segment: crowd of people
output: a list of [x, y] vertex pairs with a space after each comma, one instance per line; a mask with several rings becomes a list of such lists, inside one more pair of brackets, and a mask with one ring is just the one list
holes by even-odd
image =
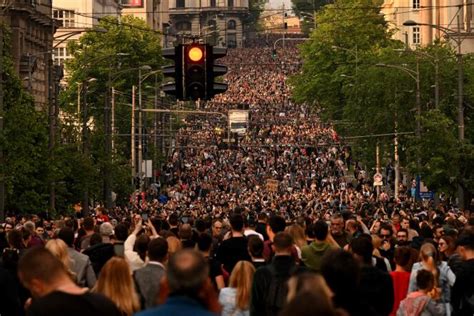
[[222, 131], [224, 122], [219, 116], [187, 116], [176, 136], [176, 148], [163, 168], [159, 195], [150, 197], [137, 196], [131, 200], [131, 205], [107, 210], [99, 206], [87, 214], [50, 219], [34, 215], [10, 215], [0, 226], [0, 315], [191, 315], [385, 315], [474, 315], [474, 218], [468, 210], [460, 210], [451, 205], [417, 201], [403, 185], [397, 201], [386, 192], [376, 194], [363, 167], [353, 160], [350, 148], [341, 143], [332, 126], [322, 123], [317, 114], [306, 106], [294, 103], [287, 80], [299, 68], [296, 42], [285, 42], [285, 50], [272, 51], [277, 34], [254, 39], [244, 48], [230, 50], [224, 61], [230, 69], [226, 77], [230, 90], [203, 105], [203, 110], [225, 113], [230, 109], [244, 107], [249, 109], [250, 121], [245, 135], [236, 136], [232, 143]]

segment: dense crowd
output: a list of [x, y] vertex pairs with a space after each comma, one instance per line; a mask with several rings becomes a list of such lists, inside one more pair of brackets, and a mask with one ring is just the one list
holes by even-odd
[[159, 187], [161, 192], [134, 195], [129, 206], [107, 210], [99, 206], [85, 214], [54, 219], [11, 214], [0, 226], [0, 315], [192, 315], [388, 315], [474, 315], [474, 216], [451, 205], [417, 201], [406, 186], [401, 185], [399, 199], [395, 200], [387, 191], [376, 194], [363, 167], [353, 160], [350, 147], [341, 144], [332, 126], [321, 123], [316, 112], [291, 100], [291, 90], [286, 81], [298, 68], [296, 42], [287, 42], [284, 49], [272, 55], [273, 43], [280, 37], [270, 35], [250, 41], [244, 48], [231, 50], [224, 62], [230, 67], [226, 78], [230, 90], [202, 106], [204, 110], [224, 113], [243, 104], [250, 110], [250, 123], [246, 134], [226, 141], [223, 131], [224, 120], [218, 116], [188, 116], [176, 136], [176, 148], [163, 168]]

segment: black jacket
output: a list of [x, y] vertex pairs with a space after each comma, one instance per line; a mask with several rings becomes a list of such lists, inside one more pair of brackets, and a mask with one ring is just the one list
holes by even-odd
[[451, 293], [451, 303], [454, 310], [453, 315], [458, 316], [462, 316], [466, 315], [472, 316], [474, 312], [473, 306], [467, 301], [474, 300], [474, 259], [471, 259], [464, 262], [460, 265], [456, 274], [456, 280]]
[[389, 274], [375, 267], [367, 265], [361, 267], [361, 275], [359, 289], [360, 298], [362, 302], [369, 306], [371, 306], [376, 313], [381, 316], [388, 316], [392, 309], [394, 302], [394, 295], [393, 282]]
[[250, 314], [252, 316], [263, 316], [268, 315], [266, 303], [269, 290], [274, 274], [287, 280], [291, 277], [292, 274], [298, 273], [305, 269], [297, 266], [292, 256], [275, 256], [268, 265], [261, 267], [255, 272], [251, 291]]

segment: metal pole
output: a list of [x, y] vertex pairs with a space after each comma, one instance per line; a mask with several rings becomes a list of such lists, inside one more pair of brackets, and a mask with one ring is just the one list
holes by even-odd
[[[157, 122], [158, 118], [158, 113], [156, 112], [154, 113], [153, 128], [154, 133], [153, 142], [154, 151], [153, 158], [153, 165], [152, 163], [153, 169], [152, 168], [153, 175], [153, 183], [156, 183], [156, 166], [158, 166], [157, 161], [157, 130], [158, 126]], [[155, 87], [154, 106], [155, 111], [158, 107], [158, 75], [156, 72], [155, 77]]]
[[396, 113], [395, 115], [395, 126], [394, 147], [394, 151], [395, 175], [394, 192], [394, 196], [395, 200], [397, 200], [399, 195], [399, 187], [400, 175], [399, 164], [398, 143], [398, 118]]
[[132, 85], [132, 102], [131, 123], [131, 165], [132, 183], [133, 183], [135, 176], [136, 165], [135, 150], [135, 97], [136, 99], [135, 93], [136, 87]]
[[416, 70], [416, 109], [417, 113], [416, 124], [416, 135], [418, 139], [421, 137], [421, 98], [420, 83], [419, 62], [418, 58], [417, 57]]
[[[86, 98], [87, 92], [87, 83], [84, 81], [82, 85], [83, 89], [83, 106], [82, 135], [82, 141], [83, 149], [82, 147], [83, 154], [86, 160], [89, 160], [88, 140], [87, 114], [87, 102]], [[89, 206], [88, 189], [86, 184], [84, 182], [83, 186], [83, 190], [82, 213], [83, 216], [87, 216], [89, 213]]]
[[[4, 39], [2, 26], [0, 26], [0, 133], [3, 137], [4, 129], [4, 102], [3, 71], [4, 73], [3, 57]], [[4, 222], [5, 216], [5, 176], [4, 163], [3, 144], [0, 148], [0, 166], [1, 170], [0, 177], [0, 221]]]
[[[379, 147], [379, 143], [377, 141], [376, 148], [376, 173], [380, 173], [380, 155], [379, 151], [380, 151]], [[379, 197], [380, 193], [380, 186], [376, 186], [377, 199]]]
[[111, 104], [111, 74], [109, 70], [108, 77], [107, 88], [105, 97], [104, 120], [105, 144], [105, 153], [106, 159], [104, 167], [104, 194], [105, 206], [108, 210], [112, 208], [112, 199], [111, 188], [112, 184], [111, 173], [111, 161], [112, 137], [110, 117]]
[[112, 109], [110, 110], [112, 111], [111, 116], [111, 134], [112, 132], [111, 141], [112, 153], [116, 152], [115, 151], [115, 141], [114, 137], [115, 133], [115, 90], [113, 86], [111, 89], [111, 105]]
[[[55, 103], [53, 97], [54, 90], [53, 89], [53, 62], [51, 54], [52, 53], [48, 53], [46, 59], [47, 57], [48, 79], [48, 92], [49, 114], [49, 135], [48, 150], [49, 158], [51, 161], [54, 159], [54, 155], [56, 126], [56, 109]], [[53, 180], [48, 183], [49, 189], [49, 208], [52, 212], [55, 208], [55, 184]], [[31, 56], [28, 58], [31, 59]]]
[[138, 176], [140, 179], [140, 191], [142, 192], [142, 175], [143, 147], [142, 149], [143, 143], [143, 134], [142, 127], [143, 129], [142, 120], [142, 88], [141, 71], [141, 67], [139, 70], [139, 82], [138, 88], [139, 92], [139, 100], [138, 121]]

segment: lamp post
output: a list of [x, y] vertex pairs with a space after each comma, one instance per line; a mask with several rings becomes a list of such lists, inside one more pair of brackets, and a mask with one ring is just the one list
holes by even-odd
[[[88, 124], [87, 126], [88, 121], [88, 117], [87, 94], [88, 84], [89, 84], [98, 80], [95, 78], [90, 78], [83, 81], [81, 85], [82, 87], [83, 99], [82, 97], [83, 107], [82, 131], [82, 150], [84, 157], [89, 158], [89, 141], [88, 137], [89, 135]], [[88, 188], [86, 184], [83, 184], [83, 191], [82, 212], [83, 216], [87, 216], [89, 212], [89, 203]]]
[[437, 29], [446, 34], [447, 37], [455, 42], [457, 47], [457, 54], [458, 76], [458, 137], [461, 142], [464, 141], [464, 117], [463, 94], [464, 87], [463, 78], [463, 73], [464, 71], [463, 66], [462, 43], [464, 39], [461, 34], [460, 29], [460, 22], [458, 17], [458, 31], [442, 26], [433, 24], [419, 23], [412, 20], [408, 20], [403, 23], [404, 26], [428, 26]]
[[[462, 48], [462, 43], [464, 39], [461, 33], [461, 24], [459, 14], [457, 17], [457, 31], [446, 27], [434, 24], [419, 23], [412, 20], [408, 20], [403, 23], [404, 26], [428, 26], [436, 29], [442, 32], [450, 39], [456, 43], [457, 49], [458, 82], [458, 115], [457, 119], [458, 123], [458, 138], [461, 143], [464, 142], [465, 133], [464, 116], [464, 107], [463, 103], [464, 91], [464, 84], [463, 80], [464, 74]], [[459, 183], [458, 188], [458, 198], [459, 206], [462, 207], [464, 206], [464, 191], [463, 187]]]
[[[397, 69], [404, 72], [414, 79], [416, 83], [416, 109], [417, 113], [416, 126], [416, 136], [419, 140], [421, 137], [421, 102], [420, 79], [419, 64], [417, 61], [416, 67], [416, 71], [402, 66], [386, 64], [380, 63], [375, 66], [381, 67], [392, 68]], [[398, 119], [396, 119], [395, 122], [394, 147], [395, 176], [395, 182], [394, 187], [395, 195], [394, 193], [395, 199], [398, 199], [398, 195], [400, 175], [399, 164], [398, 141]], [[420, 166], [420, 160], [417, 156], [417, 165]]]

